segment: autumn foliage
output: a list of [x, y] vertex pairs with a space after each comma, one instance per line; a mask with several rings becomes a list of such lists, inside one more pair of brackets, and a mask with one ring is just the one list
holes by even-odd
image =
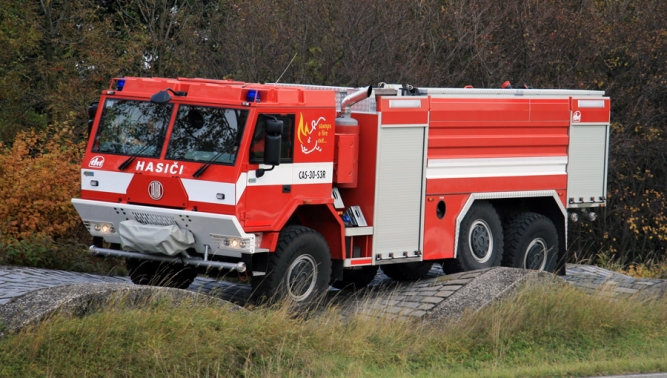
[[65, 126], [59, 129], [52, 127], [43, 132], [27, 131], [18, 133], [12, 147], [0, 146], [0, 198], [4, 199], [0, 203], [0, 242], [4, 243], [28, 238], [43, 237], [51, 239], [65, 238], [80, 221], [76, 212], [71, 204], [71, 198], [77, 195], [80, 185], [80, 161], [82, 144], [75, 141], [71, 130]]

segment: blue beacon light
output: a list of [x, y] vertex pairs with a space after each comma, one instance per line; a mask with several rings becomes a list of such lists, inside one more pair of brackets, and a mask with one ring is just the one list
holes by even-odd
[[117, 82], [117, 89], [118, 91], [122, 91], [125, 84], [125, 80], [123, 79], [119, 79]]
[[248, 89], [246, 100], [249, 102], [260, 102], [260, 93], [258, 90], [254, 90], [250, 89], [249, 91]]

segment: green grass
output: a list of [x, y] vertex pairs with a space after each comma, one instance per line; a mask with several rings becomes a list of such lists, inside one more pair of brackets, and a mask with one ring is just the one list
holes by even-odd
[[192, 304], [175, 307], [164, 301], [135, 309], [110, 306], [106, 310], [80, 318], [57, 316], [33, 328], [0, 339], [0, 376], [104, 376], [187, 377], [272, 376], [317, 377], [434, 376], [497, 377], [584, 376], [617, 373], [667, 371], [667, 301], [647, 302], [586, 295], [567, 285], [531, 284], [513, 297], [474, 314], [467, 314], [459, 321], [432, 323], [360, 317], [345, 320], [334, 307], [322, 314], [297, 318], [283, 307], [231, 312], [223, 309]]

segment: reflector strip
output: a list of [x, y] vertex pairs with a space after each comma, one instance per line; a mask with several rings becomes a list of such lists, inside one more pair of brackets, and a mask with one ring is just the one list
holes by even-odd
[[[181, 181], [186, 191], [190, 201], [227, 205], [236, 205], [236, 189], [234, 184], [221, 182], [187, 179], [182, 178]], [[223, 199], [218, 199], [218, 194], [224, 194]]]
[[372, 265], [373, 261], [373, 258], [368, 257], [370, 258], [363, 257], [365, 258], [359, 258], [347, 259], [343, 260], [343, 265], [344, 267], [363, 266]]
[[[81, 189], [92, 191], [113, 193], [126, 194], [130, 183], [134, 175], [133, 173], [117, 172], [86, 169], [81, 169]], [[95, 178], [92, 181], [91, 178]]]
[[[333, 179], [333, 162], [319, 162], [317, 163], [305, 163], [283, 164], [276, 166], [270, 171], [266, 171], [262, 177], [256, 177], [256, 171], [249, 171], [247, 178], [247, 186], [285, 185], [312, 184], [332, 183]], [[261, 168], [269, 169], [270, 166], [261, 165]]]
[[502, 177], [515, 176], [540, 176], [566, 174], [566, 169], [568, 161], [567, 156], [557, 156], [553, 157], [490, 158], [452, 159], [429, 159], [426, 173], [427, 179], [450, 178]]
[[389, 103], [390, 108], [420, 108], [421, 106], [421, 100], [390, 100]]
[[581, 108], [604, 108], [605, 106], [605, 101], [603, 100], [578, 100], [578, 107]]

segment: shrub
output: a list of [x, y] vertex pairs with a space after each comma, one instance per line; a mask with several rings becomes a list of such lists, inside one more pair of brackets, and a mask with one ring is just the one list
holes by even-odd
[[71, 203], [71, 198], [77, 195], [80, 187], [80, 158], [84, 144], [74, 142], [74, 137], [70, 129], [65, 124], [54, 126], [42, 132], [28, 131], [18, 133], [11, 148], [7, 148], [0, 144], [0, 198], [4, 198], [0, 205], [0, 241], [5, 243], [34, 237], [54, 240], [67, 234], [79, 221], [77, 213]]

